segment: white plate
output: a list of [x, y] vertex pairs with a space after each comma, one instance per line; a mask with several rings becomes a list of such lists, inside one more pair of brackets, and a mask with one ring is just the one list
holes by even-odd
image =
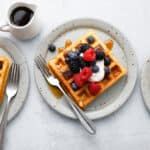
[[[96, 32], [104, 41], [110, 38], [114, 41], [113, 53], [119, 60], [128, 71], [128, 75], [120, 80], [117, 84], [114, 85], [95, 101], [89, 106], [85, 112], [89, 118], [94, 119], [96, 119], [101, 118], [110, 114], [115, 111], [119, 108], [126, 102], [134, 87], [136, 81], [137, 75], [137, 63], [135, 53], [131, 46], [129, 42], [124, 36], [121, 32], [111, 25], [105, 22], [100, 20], [90, 19], [76, 19], [61, 25], [47, 35], [42, 41], [39, 45], [37, 51], [36, 56], [40, 54], [38, 53], [46, 54], [47, 52], [47, 47], [49, 43], [53, 43], [58, 47], [63, 47], [66, 39], [70, 39], [73, 41], [75, 41], [80, 37], [86, 33], [88, 29], [94, 29]], [[72, 118], [76, 118], [66, 103], [63, 96], [61, 100], [56, 99], [51, 92], [48, 87], [48, 86], [42, 76], [38, 69], [34, 65], [34, 70], [35, 78], [37, 85], [38, 88], [45, 102], [55, 110], [60, 113], [68, 117]], [[51, 54], [53, 53], [48, 52], [46, 56], [47, 60], [57, 54], [55, 53]]]
[[148, 59], [147, 60], [143, 66], [143, 69], [141, 75], [141, 90], [144, 102], [149, 111], [150, 111], [150, 75], [149, 77], [150, 71], [150, 58]]
[[[28, 93], [29, 83], [29, 74], [27, 64], [25, 58], [22, 53], [20, 49], [12, 42], [8, 39], [1, 37], [0, 38], [0, 55], [8, 56], [7, 57], [11, 60], [9, 61], [15, 62], [19, 64], [20, 64], [21, 68], [20, 67], [21, 71], [20, 80], [18, 93], [17, 93], [16, 97], [12, 100], [11, 105], [9, 111], [8, 117], [8, 121], [9, 121], [14, 118], [21, 109], [26, 99], [27, 93]], [[3, 107], [5, 103], [4, 103], [7, 97], [5, 95], [3, 102], [3, 103], [0, 107], [0, 120], [1, 120], [3, 109], [5, 107]]]

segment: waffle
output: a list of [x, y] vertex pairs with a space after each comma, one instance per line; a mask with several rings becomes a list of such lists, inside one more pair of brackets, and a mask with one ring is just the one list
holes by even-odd
[[[112, 54], [110, 50], [112, 47], [112, 42], [109, 41], [105, 43], [100, 40], [93, 30], [91, 30], [88, 32], [82, 37], [74, 43], [73, 43], [62, 52], [60, 53], [52, 59], [48, 61], [48, 66], [51, 73], [58, 78], [62, 86], [67, 93], [68, 94], [70, 95], [80, 108], [85, 109], [89, 104], [95, 100], [97, 96], [99, 96], [110, 87], [115, 83], [128, 72], [126, 70]], [[64, 55], [67, 54], [65, 53], [71, 50], [73, 51], [77, 49], [82, 43], [87, 43], [87, 38], [90, 36], [92, 36], [95, 38], [95, 42], [91, 44], [88, 43], [88, 44], [94, 48], [99, 47], [101, 47], [104, 51], [106, 56], [110, 58], [111, 59], [111, 63], [109, 67], [111, 69], [111, 73], [102, 80], [103, 81], [97, 82], [100, 84], [101, 88], [97, 95], [95, 96], [91, 95], [88, 89], [88, 86], [86, 85], [76, 91], [73, 90], [71, 86], [72, 81], [73, 83], [73, 78], [72, 78], [68, 80], [65, 79], [62, 73], [69, 69], [67, 63], [66, 64]]]
[[4, 56], [0, 56], [0, 105], [2, 103], [3, 99], [3, 97], [6, 85], [8, 75], [10, 64], [9, 60], [5, 57]]

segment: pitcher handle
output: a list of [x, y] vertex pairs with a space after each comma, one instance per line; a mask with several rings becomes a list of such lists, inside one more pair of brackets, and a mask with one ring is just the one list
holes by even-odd
[[0, 26], [0, 31], [6, 32], [10, 32], [10, 28], [9, 24], [5, 24]]

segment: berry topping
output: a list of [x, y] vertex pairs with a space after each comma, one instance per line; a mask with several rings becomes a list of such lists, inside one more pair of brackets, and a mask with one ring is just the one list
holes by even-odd
[[68, 65], [69, 64], [71, 60], [68, 56], [67, 58], [66, 56], [65, 61]]
[[56, 50], [56, 46], [54, 44], [50, 44], [49, 46], [48, 44], [48, 50], [51, 50], [49, 51], [54, 52]]
[[102, 51], [96, 50], [96, 58], [97, 60], [101, 60], [104, 59], [105, 55], [106, 54]]
[[87, 39], [87, 42], [90, 44], [94, 43], [95, 40], [93, 36], [89, 36]]
[[90, 62], [86, 62], [86, 66], [89, 67], [91, 66], [91, 63]]
[[111, 62], [110, 58], [109, 57], [105, 57], [104, 60], [104, 64], [105, 66], [109, 66]]
[[95, 73], [99, 71], [99, 67], [97, 65], [93, 65], [95, 66], [92, 66], [92, 71]]
[[80, 73], [76, 74], [74, 74], [73, 78], [75, 83], [79, 88], [84, 87], [82, 86], [86, 83], [81, 79]]
[[72, 81], [71, 86], [74, 91], [77, 91], [79, 89], [75, 82], [73, 82]]
[[75, 51], [78, 56], [80, 55], [80, 51], [78, 50]]
[[71, 61], [69, 64], [69, 66], [70, 70], [74, 73], [78, 73], [80, 70], [79, 62], [77, 61]]
[[89, 49], [85, 51], [83, 56], [84, 60], [90, 62], [95, 60], [96, 58], [96, 54], [93, 48], [89, 48]]
[[109, 75], [111, 71], [112, 70], [108, 67], [105, 67], [105, 76]]
[[85, 67], [81, 70], [80, 75], [81, 79], [85, 82], [91, 77], [92, 73], [92, 72], [91, 68], [87, 67]]
[[74, 73], [78, 73], [80, 70], [80, 56], [77, 56], [80, 54], [76, 51], [69, 51], [66, 55], [65, 60], [66, 62], [69, 66], [70, 70]]
[[77, 52], [69, 51], [67, 54], [68, 57], [72, 59], [76, 59], [78, 56]]
[[96, 60], [95, 60], [91, 62], [90, 61], [91, 66], [95, 65], [96, 64]]
[[84, 52], [88, 49], [92, 47], [88, 44], [84, 43], [80, 45], [82, 46], [79, 47], [79, 49], [80, 52]]
[[80, 57], [80, 67], [83, 68], [86, 66], [86, 62], [84, 61], [82, 57]]
[[4, 62], [0, 61], [0, 69], [4, 68], [3, 67], [3, 63]]
[[95, 95], [93, 96], [97, 95], [101, 87], [100, 87], [99, 83], [94, 82], [90, 82], [88, 86], [89, 92], [90, 90], [91, 95]]
[[73, 72], [69, 70], [66, 71], [62, 73], [64, 77], [67, 81], [69, 79], [73, 76]]

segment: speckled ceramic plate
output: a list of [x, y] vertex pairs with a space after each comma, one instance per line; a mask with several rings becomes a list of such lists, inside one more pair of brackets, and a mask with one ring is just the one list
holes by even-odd
[[[111, 38], [114, 42], [114, 46], [112, 52], [118, 59], [122, 64], [128, 71], [128, 75], [124, 77], [118, 82], [114, 85], [101, 96], [96, 99], [86, 110], [85, 112], [90, 119], [96, 119], [104, 117], [112, 113], [122, 106], [125, 103], [132, 92], [133, 88], [134, 88], [137, 76], [137, 63], [135, 53], [129, 42], [120, 31], [111, 25], [105, 22], [100, 20], [90, 19], [76, 19], [59, 26], [54, 30], [49, 33], [42, 41], [39, 45], [37, 51], [36, 56], [41, 53], [45, 55], [47, 60], [53, 57], [56, 53], [47, 52], [47, 48], [49, 43], [54, 43], [58, 47], [62, 47], [67, 39], [71, 39], [72, 41], [76, 41], [80, 37], [84, 35], [89, 29], [94, 29], [99, 36], [104, 41]], [[72, 118], [76, 118], [66, 103], [64, 97], [58, 99], [53, 95], [44, 79], [39, 71], [35, 65], [34, 67], [35, 81], [40, 92], [45, 102], [55, 110], [60, 113], [68, 117]]]
[[149, 79], [150, 75], [149, 77], [150, 69], [150, 58], [148, 59], [147, 60], [143, 66], [143, 69], [141, 75], [141, 90], [144, 102], [149, 111], [150, 111], [150, 77]]
[[[11, 103], [8, 116], [8, 121], [9, 121], [15, 117], [21, 109], [26, 99], [27, 93], [28, 93], [29, 83], [29, 76], [27, 64], [24, 56], [19, 48], [12, 42], [8, 39], [0, 37], [0, 55], [3, 55], [8, 57], [11, 62], [15, 62], [19, 64], [20, 64], [21, 68], [19, 69], [21, 69], [20, 73], [21, 71], [20, 79], [19, 88], [18, 92], [16, 96]], [[3, 104], [0, 107], [0, 119], [1, 121], [2, 114], [4, 107], [5, 103], [4, 103], [7, 98], [8, 97], [4, 96]]]

